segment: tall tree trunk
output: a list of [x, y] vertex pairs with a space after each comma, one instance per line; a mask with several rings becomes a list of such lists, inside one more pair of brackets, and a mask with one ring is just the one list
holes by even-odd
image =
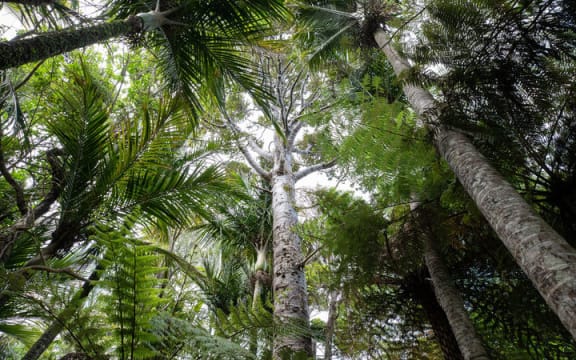
[[[534, 211], [506, 180], [498, 173], [463, 134], [448, 129], [441, 125], [435, 112], [436, 104], [428, 91], [415, 85], [405, 84], [404, 91], [415, 112], [425, 121], [433, 136], [434, 142], [440, 154], [448, 163], [465, 189], [472, 198], [491, 226], [508, 249], [518, 264], [531, 280], [535, 287], [576, 340], [576, 251]], [[374, 34], [374, 38], [387, 57], [397, 75], [409, 70], [410, 66], [390, 45], [388, 36], [383, 29], [377, 29]]]
[[94, 287], [94, 282], [99, 279], [99, 273], [103, 268], [99, 266], [91, 275], [88, 282], [85, 282], [82, 288], [74, 297], [66, 307], [57, 317], [32, 346], [21, 360], [35, 360], [39, 358], [51, 344], [82, 305], [84, 299], [87, 297]]
[[83, 28], [75, 28], [52, 32], [43, 33], [32, 38], [13, 41], [9, 41], [0, 43], [0, 70], [4, 70], [12, 67], [16, 67], [27, 63], [47, 59], [53, 56], [125, 35], [138, 32], [142, 30], [142, 19], [133, 16], [123, 21], [116, 21], [105, 23]]
[[410, 282], [408, 288], [415, 299], [422, 307], [431, 326], [437, 341], [443, 354], [444, 360], [464, 360], [453, 331], [444, 311], [438, 302], [435, 295], [433, 287], [429, 279], [429, 274], [426, 268], [421, 269], [405, 280]]
[[328, 317], [326, 325], [325, 334], [325, 339], [324, 360], [332, 360], [332, 356], [333, 338], [335, 331], [336, 325], [336, 321], [338, 317], [338, 310], [340, 291], [336, 290], [329, 291], [329, 304]]
[[311, 340], [308, 333], [301, 334], [293, 330], [307, 329], [309, 325], [307, 290], [301, 246], [301, 240], [294, 230], [298, 220], [294, 207], [295, 199], [295, 178], [291, 172], [272, 175], [273, 237], [273, 280], [274, 302], [274, 318], [287, 325], [286, 331], [276, 334], [274, 342], [274, 359], [281, 359], [284, 354], [294, 354], [298, 353], [311, 354]]
[[[309, 111], [313, 111], [311, 107], [319, 101], [321, 92], [310, 91], [311, 81], [305, 70], [282, 56], [274, 57], [263, 56], [259, 58], [266, 63], [267, 72], [263, 73], [274, 97], [269, 103], [272, 127], [276, 133], [271, 151], [264, 150], [253, 137], [245, 135], [235, 124], [228, 113], [223, 114], [230, 130], [237, 136], [237, 145], [252, 169], [270, 184], [272, 189], [273, 245], [272, 287], [274, 298], [274, 320], [279, 330], [274, 334], [273, 359], [313, 357], [309, 325], [308, 298], [301, 245], [301, 240], [295, 229], [298, 221], [295, 205], [295, 185], [297, 181], [310, 174], [333, 166], [335, 162], [322, 163], [301, 167], [308, 162], [296, 156], [296, 161], [300, 161], [298, 170], [293, 162], [295, 154], [303, 153], [296, 142], [297, 136], [304, 125], [302, 118]], [[272, 169], [268, 170], [262, 164], [270, 164]]]
[[440, 255], [435, 247], [434, 240], [434, 236], [431, 232], [428, 227], [424, 225], [420, 233], [423, 239], [425, 263], [428, 269], [433, 286], [435, 297], [445, 313], [459, 348], [465, 360], [488, 360], [490, 359], [479, 336], [476, 332], [472, 323], [465, 309], [463, 300], [454, 285], [447, 269]]

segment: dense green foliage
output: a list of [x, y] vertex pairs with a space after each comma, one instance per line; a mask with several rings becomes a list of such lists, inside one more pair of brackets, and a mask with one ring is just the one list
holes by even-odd
[[[402, 85], [414, 83], [427, 87], [436, 98], [441, 124], [465, 134], [550, 224], [576, 246], [576, 82], [576, 7], [568, 0], [388, 1], [210, 1], [160, 1], [158, 10], [177, 9], [161, 27], [149, 33], [131, 35], [129, 46], [115, 44], [79, 51], [0, 72], [0, 356], [7, 359], [58, 359], [72, 357], [93, 359], [272, 359], [274, 337], [285, 334], [311, 337], [316, 345], [316, 358], [349, 359], [462, 359], [451, 325], [439, 303], [424, 256], [423, 237], [432, 235], [476, 329], [492, 359], [575, 359], [576, 344], [500, 242], [433, 147], [429, 133], [406, 102]], [[312, 164], [337, 160], [337, 166], [326, 171], [330, 179], [352, 184], [352, 193], [324, 187], [296, 197], [302, 224], [291, 230], [301, 235], [312, 326], [282, 323], [273, 317], [272, 189], [249, 168], [267, 168], [274, 161], [262, 155], [259, 163], [238, 163], [238, 148], [248, 153], [253, 145], [267, 151], [270, 131], [286, 144], [293, 140], [295, 172]], [[3, 4], [22, 16], [22, 29], [44, 31], [98, 23], [79, 14], [86, 9], [75, 1], [41, 5]], [[374, 48], [373, 31], [384, 26], [414, 66], [411, 73], [396, 77], [382, 52]], [[101, 15], [113, 20], [155, 9], [153, 2], [108, 1]], [[304, 132], [296, 141], [286, 134], [290, 125], [283, 111], [296, 113]], [[426, 220], [415, 216], [416, 203]]]

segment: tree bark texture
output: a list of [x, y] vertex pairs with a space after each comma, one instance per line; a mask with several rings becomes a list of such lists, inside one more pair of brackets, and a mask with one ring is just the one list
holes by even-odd
[[141, 31], [142, 24], [142, 20], [136, 17], [131, 17], [123, 21], [116, 21], [83, 28], [70, 28], [59, 31], [44, 33], [31, 38], [4, 42], [0, 43], [0, 70], [2, 70], [45, 59], [77, 49], [98, 43], [124, 35]]
[[[254, 274], [254, 287], [252, 297], [252, 310], [256, 311], [261, 303], [261, 298], [264, 288], [264, 277], [269, 277], [269, 275], [265, 273], [267, 254], [267, 246], [265, 245], [262, 247], [256, 249], [257, 257]], [[250, 339], [249, 351], [257, 357], [258, 351], [258, 329], [254, 328], [251, 332]]]
[[490, 360], [481, 339], [475, 330], [473, 325], [465, 309], [464, 302], [458, 291], [454, 285], [447, 269], [439, 253], [435, 247], [433, 234], [424, 227], [421, 235], [423, 238], [425, 262], [431, 278], [436, 299], [444, 311], [460, 350], [465, 360]]
[[[518, 264], [531, 280], [535, 287], [576, 340], [576, 251], [534, 211], [506, 180], [502, 177], [478, 151], [467, 137], [460, 133], [446, 128], [440, 124], [435, 113], [436, 105], [430, 93], [421, 87], [408, 84], [403, 89], [413, 108], [426, 124], [433, 136], [434, 142], [441, 156], [446, 160], [458, 179], [501, 240], [512, 254]], [[378, 29], [373, 36], [386, 55], [397, 75], [409, 70], [409, 65], [388, 43], [388, 36], [382, 29]]]
[[272, 175], [273, 237], [273, 270], [274, 316], [280, 323], [284, 323], [288, 326], [274, 337], [274, 359], [281, 359], [284, 354], [302, 353], [311, 354], [311, 341], [308, 333], [298, 334], [298, 328], [305, 330], [309, 325], [307, 291], [301, 247], [301, 240], [295, 231], [295, 227], [298, 221], [296, 212], [294, 208], [295, 198], [295, 182], [294, 175], [290, 173]]
[[[277, 326], [274, 336], [273, 359], [309, 358], [313, 355], [309, 321], [307, 288], [304, 269], [305, 265], [301, 241], [296, 231], [298, 219], [295, 207], [295, 185], [298, 180], [309, 174], [332, 166], [333, 162], [312, 165], [303, 157], [296, 141], [298, 133], [304, 127], [303, 116], [316, 113], [312, 106], [319, 103], [322, 93], [318, 91], [310, 91], [311, 81], [305, 69], [297, 66], [282, 56], [265, 56], [259, 57], [265, 70], [263, 84], [268, 83], [274, 98], [269, 103], [271, 122], [276, 133], [271, 151], [264, 150], [253, 137], [242, 133], [227, 114], [224, 115], [229, 129], [243, 141], [237, 141], [238, 147], [254, 171], [272, 186], [273, 243], [272, 284], [274, 307], [274, 321]], [[248, 147], [242, 144], [247, 140]]]
[[324, 360], [332, 360], [332, 355], [333, 339], [336, 328], [336, 321], [339, 315], [338, 312], [338, 307], [340, 303], [339, 297], [341, 292], [337, 290], [333, 290], [329, 292], [329, 304], [328, 317], [325, 330], [325, 339]]
[[408, 287], [412, 295], [415, 299], [422, 307], [431, 326], [437, 341], [443, 354], [444, 360], [464, 360], [463, 356], [461, 352], [449, 322], [444, 311], [437, 300], [431, 283], [429, 280], [429, 274], [426, 268], [413, 274], [408, 280], [410, 283]]

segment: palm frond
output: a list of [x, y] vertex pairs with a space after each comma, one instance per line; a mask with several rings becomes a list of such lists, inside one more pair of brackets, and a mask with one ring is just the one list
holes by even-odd
[[[231, 79], [239, 83], [258, 97], [262, 97], [267, 95], [259, 86], [255, 65], [248, 61], [242, 50], [246, 45], [271, 34], [276, 22], [284, 20], [288, 15], [282, 1], [247, 0], [240, 2], [228, 0], [213, 0], [202, 2], [201, 6], [195, 1], [184, 0], [164, 3], [161, 10], [178, 9], [169, 16], [173, 24], [168, 24], [148, 37], [148, 41], [157, 57], [159, 66], [163, 71], [172, 90], [182, 91], [196, 112], [200, 111], [202, 93], [208, 94], [223, 102], [223, 87], [226, 79]], [[155, 4], [141, 2], [137, 3], [117, 1], [110, 1], [109, 12], [113, 17], [124, 18], [137, 12], [144, 12], [155, 8]]]
[[28, 346], [30, 346], [40, 334], [40, 332], [37, 328], [31, 327], [21, 324], [14, 322], [0, 322], [0, 333], [11, 337]]
[[26, 28], [58, 30], [63, 27], [72, 25], [79, 21], [87, 21], [84, 17], [74, 9], [59, 1], [47, 1], [43, 4], [30, 4], [25, 1], [17, 2], [6, 1], [3, 5], [7, 5], [7, 7], [20, 21]]

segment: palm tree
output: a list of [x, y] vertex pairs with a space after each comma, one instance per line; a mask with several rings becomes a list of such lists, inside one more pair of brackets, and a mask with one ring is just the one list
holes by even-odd
[[46, 59], [59, 54], [123, 36], [128, 37], [139, 43], [144, 37], [148, 47], [156, 50], [158, 64], [164, 71], [168, 82], [181, 89], [195, 107], [199, 107], [198, 91], [202, 84], [218, 95], [224, 79], [232, 78], [246, 88], [254, 90], [259, 97], [265, 95], [257, 90], [257, 80], [251, 71], [251, 65], [242, 55], [240, 48], [247, 43], [261, 37], [272, 29], [272, 25], [287, 16], [281, 1], [248, 0], [240, 2], [228, 0], [215, 0], [199, 3], [195, 1], [178, 1], [165, 4], [158, 0], [153, 10], [148, 9], [148, 4], [129, 2], [109, 2], [107, 14], [113, 21], [93, 24], [86, 26], [74, 26], [61, 30], [39, 34], [33, 37], [0, 43], [0, 71], [27, 63]]
[[[0, 293], [0, 309], [10, 311], [9, 305], [26, 289], [30, 287], [30, 281], [43, 271], [63, 272], [54, 262], [54, 256], [73, 253], [93, 240], [95, 226], [120, 227], [125, 219], [137, 219], [139, 226], [152, 226], [159, 222], [181, 226], [195, 216], [207, 215], [205, 206], [211, 197], [219, 197], [226, 188], [217, 169], [203, 164], [204, 151], [181, 151], [191, 127], [187, 117], [185, 101], [177, 94], [157, 94], [153, 98], [139, 99], [144, 102], [139, 111], [136, 106], [127, 118], [111, 111], [110, 96], [102, 79], [95, 74], [98, 70], [81, 61], [80, 67], [65, 73], [64, 81], [68, 80], [67, 86], [58, 91], [55, 97], [49, 124], [42, 130], [50, 134], [57, 152], [53, 166], [60, 170], [50, 177], [38, 177], [47, 183], [56, 182], [57, 193], [49, 192], [50, 202], [43, 199], [33, 202], [34, 198], [26, 196], [31, 215], [25, 213], [21, 219], [16, 218], [10, 226], [4, 228], [0, 238], [3, 251], [2, 266], [7, 272], [21, 281], [5, 283]], [[54, 324], [34, 351], [36, 357], [62, 328], [61, 324]], [[62, 313], [63, 321], [74, 313], [83, 295], [79, 293], [78, 298]], [[41, 221], [27, 220], [35, 215], [41, 215]], [[92, 284], [87, 283], [85, 289], [89, 294]], [[52, 212], [48, 213], [51, 204], [55, 204]], [[18, 316], [15, 311], [9, 317]]]
[[[567, 329], [576, 337], [576, 305], [574, 301], [576, 290], [576, 282], [572, 280], [576, 270], [576, 251], [555, 230], [550, 227], [478, 151], [467, 137], [462, 133], [448, 128], [439, 121], [437, 103], [427, 90], [412, 83], [406, 83], [403, 87], [405, 96], [418, 116], [424, 121], [440, 154], [447, 162], [464, 188], [473, 199], [482, 213], [547, 303], [558, 316]], [[386, 9], [382, 1], [368, 1], [351, 6], [358, 5], [355, 12], [346, 12], [329, 5], [322, 7], [307, 5], [303, 7], [303, 12], [312, 12], [316, 17], [309, 21], [308, 25], [329, 24], [336, 24], [341, 31], [327, 40], [333, 41], [344, 34], [345, 30], [361, 26], [385, 54], [398, 77], [410, 72], [411, 66], [392, 46], [390, 37], [385, 30]]]
[[[239, 184], [238, 188], [247, 195], [234, 204], [221, 204], [214, 209], [215, 215], [207, 220], [206, 224], [200, 226], [200, 232], [208, 243], [216, 242], [226, 249], [225, 253], [230, 255], [224, 261], [231, 264], [238, 259], [238, 255], [243, 254], [242, 258], [251, 268], [250, 279], [252, 294], [251, 310], [255, 312], [269, 299], [267, 295], [271, 293], [270, 258], [270, 251], [272, 240], [272, 226], [271, 197], [268, 189], [260, 189], [254, 184], [250, 184], [250, 179], [246, 179], [241, 175], [233, 177]], [[251, 335], [250, 344], [250, 352], [257, 356], [258, 352], [258, 330], [256, 326]]]

